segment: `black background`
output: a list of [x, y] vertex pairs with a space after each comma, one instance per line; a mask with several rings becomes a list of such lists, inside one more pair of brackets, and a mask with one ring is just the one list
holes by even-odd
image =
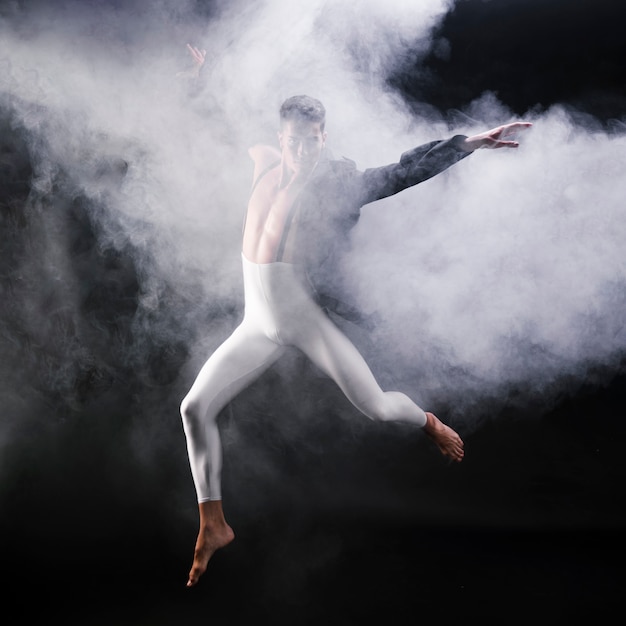
[[[3, 623], [25, 623], [56, 619], [65, 624], [180, 624], [198, 620], [214, 624], [262, 624], [452, 623], [471, 618], [490, 624], [603, 624], [621, 607], [625, 464], [623, 455], [625, 385], [623, 364], [610, 364], [545, 409], [530, 393], [525, 409], [503, 409], [466, 437], [467, 459], [460, 465], [447, 465], [424, 439], [414, 439], [403, 426], [376, 425], [360, 419], [327, 380], [318, 378], [306, 363], [293, 362], [300, 385], [286, 385], [279, 369], [268, 372], [225, 411], [225, 511], [238, 539], [215, 556], [199, 585], [190, 591], [184, 587], [197, 527], [194, 498], [180, 431], [172, 427], [170, 440], [155, 443], [160, 458], [146, 464], [128, 438], [144, 426], [146, 439], [154, 434], [147, 417], [132, 416], [137, 396], [145, 397], [177, 418], [178, 404], [189, 383], [175, 376], [188, 355], [177, 341], [149, 347], [142, 362], [127, 362], [124, 349], [137, 299], [136, 267], [123, 255], [98, 251], [80, 202], [64, 203], [68, 246], [76, 260], [73, 279], [94, 285], [82, 305], [85, 317], [98, 323], [88, 339], [98, 358], [91, 367], [80, 367], [71, 393], [50, 389], [43, 370], [60, 360], [63, 315], [49, 317], [37, 337], [24, 336], [10, 300], [29, 291], [12, 270], [28, 251], [25, 242], [42, 217], [22, 212], [29, 190], [30, 165], [19, 135], [3, 131], [3, 152], [12, 156], [14, 165], [2, 188], [2, 350], [21, 366], [4, 373], [16, 392], [3, 403], [18, 414], [21, 385], [37, 391], [23, 410], [29, 417], [11, 424], [13, 443], [3, 448], [0, 535], [4, 604], [15, 611]], [[592, 117], [609, 130], [626, 116], [626, 80], [623, 12], [617, 0], [470, 0], [457, 2], [437, 34], [449, 41], [449, 55], [430, 55], [425, 61], [429, 80], [416, 80], [411, 58], [388, 81], [418, 108], [423, 101], [443, 111], [461, 108], [488, 89], [519, 116], [560, 102]], [[296, 435], [287, 425], [300, 394], [318, 398], [315, 412], [301, 418]], [[286, 478], [277, 485], [274, 474], [252, 466], [241, 450], [251, 449]], [[223, 312], [227, 324], [234, 312]]]

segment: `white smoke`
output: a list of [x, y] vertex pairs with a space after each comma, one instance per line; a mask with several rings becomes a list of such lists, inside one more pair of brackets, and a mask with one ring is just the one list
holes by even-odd
[[[239, 240], [252, 169], [245, 149], [256, 141], [274, 141], [279, 103], [299, 92], [320, 98], [327, 107], [330, 151], [353, 158], [361, 169], [396, 161], [403, 150], [433, 139], [485, 130], [496, 119], [504, 124], [515, 117], [488, 93], [451, 124], [429, 108], [428, 120], [415, 116], [397, 94], [385, 87], [385, 77], [408, 52], [426, 54], [432, 46], [432, 32], [452, 7], [453, 0], [349, 0], [331, 0], [197, 3], [160, 1], [151, 3], [61, 3], [31, 11], [16, 3], [0, 15], [0, 94], [15, 123], [28, 134], [35, 171], [34, 189], [41, 194], [51, 191], [60, 166], [77, 190], [102, 207], [93, 216], [104, 245], [120, 245], [120, 236], [137, 250], [141, 298], [138, 317], [158, 308], [162, 283], [177, 284], [181, 319], [190, 308], [241, 298]], [[429, 182], [366, 208], [354, 235], [355, 249], [348, 262], [364, 308], [382, 319], [371, 337], [394, 374], [424, 406], [453, 397], [462, 415], [464, 403], [520, 385], [543, 391], [565, 374], [582, 380], [591, 365], [616, 364], [626, 347], [623, 313], [625, 271], [624, 160], [626, 137], [587, 128], [557, 105], [546, 112], [528, 114], [535, 127], [521, 136], [519, 150], [480, 151]], [[191, 63], [184, 47], [188, 42], [208, 52], [200, 80], [176, 77], [176, 73]], [[127, 161], [129, 170], [119, 187], [92, 174], [107, 159]], [[194, 369], [206, 355], [205, 345], [192, 348]]]
[[[403, 331], [395, 340], [394, 359], [405, 365], [416, 362], [424, 388], [434, 390], [431, 400], [444, 393], [463, 403], [488, 390], [523, 386], [542, 394], [562, 378], [583, 380], [591, 368], [601, 366], [616, 367], [624, 352], [626, 336], [623, 313], [626, 265], [621, 243], [625, 234], [623, 199], [626, 187], [621, 176], [625, 162], [626, 136], [587, 130], [575, 124], [563, 107], [555, 106], [544, 114], [527, 117], [535, 126], [521, 138], [519, 150], [479, 151], [443, 175], [406, 192], [397, 202], [402, 220], [391, 219], [386, 205], [370, 206], [358, 228], [351, 270], [359, 276], [363, 302], [371, 309], [382, 310], [392, 338], [396, 328]], [[480, 129], [469, 127], [455, 130], [469, 134]], [[492, 106], [492, 97], [486, 96], [484, 104]]]

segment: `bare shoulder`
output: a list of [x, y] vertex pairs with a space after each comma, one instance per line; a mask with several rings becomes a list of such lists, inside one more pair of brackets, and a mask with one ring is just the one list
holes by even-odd
[[258, 144], [249, 148], [248, 152], [254, 163], [254, 171], [253, 178], [256, 179], [260, 173], [260, 172], [282, 158], [279, 150], [273, 146], [262, 144]]

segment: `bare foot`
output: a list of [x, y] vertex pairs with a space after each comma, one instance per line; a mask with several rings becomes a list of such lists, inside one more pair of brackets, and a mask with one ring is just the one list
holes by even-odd
[[234, 538], [234, 532], [224, 519], [221, 505], [221, 501], [210, 501], [199, 504], [200, 518], [200, 528], [195, 546], [193, 563], [188, 576], [187, 587], [193, 587], [206, 570], [210, 559], [217, 550], [229, 544]]
[[189, 573], [187, 587], [191, 587], [195, 585], [201, 576], [206, 570], [210, 559], [217, 550], [229, 544], [234, 538], [234, 533], [230, 527], [227, 525], [223, 532], [218, 534], [207, 528], [201, 529], [198, 535], [197, 541], [195, 546], [193, 563]]
[[462, 461], [464, 454], [464, 443], [458, 434], [451, 428], [444, 424], [432, 413], [426, 412], [427, 422], [424, 427], [424, 431], [436, 444], [444, 456], [448, 457], [457, 462]]

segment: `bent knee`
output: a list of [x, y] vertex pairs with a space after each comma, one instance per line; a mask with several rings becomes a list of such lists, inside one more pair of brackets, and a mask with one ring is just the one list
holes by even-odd
[[394, 419], [394, 409], [384, 396], [375, 401], [371, 401], [361, 406], [361, 411], [369, 418], [373, 421], [390, 421]]
[[185, 430], [197, 428], [203, 417], [203, 411], [201, 405], [201, 403], [188, 396], [182, 400], [180, 407], [180, 412]]
[[387, 421], [394, 421], [398, 419], [396, 413], [397, 412], [392, 411], [385, 407], [381, 407], [375, 411], [368, 413], [368, 417], [374, 421], [386, 422]]

